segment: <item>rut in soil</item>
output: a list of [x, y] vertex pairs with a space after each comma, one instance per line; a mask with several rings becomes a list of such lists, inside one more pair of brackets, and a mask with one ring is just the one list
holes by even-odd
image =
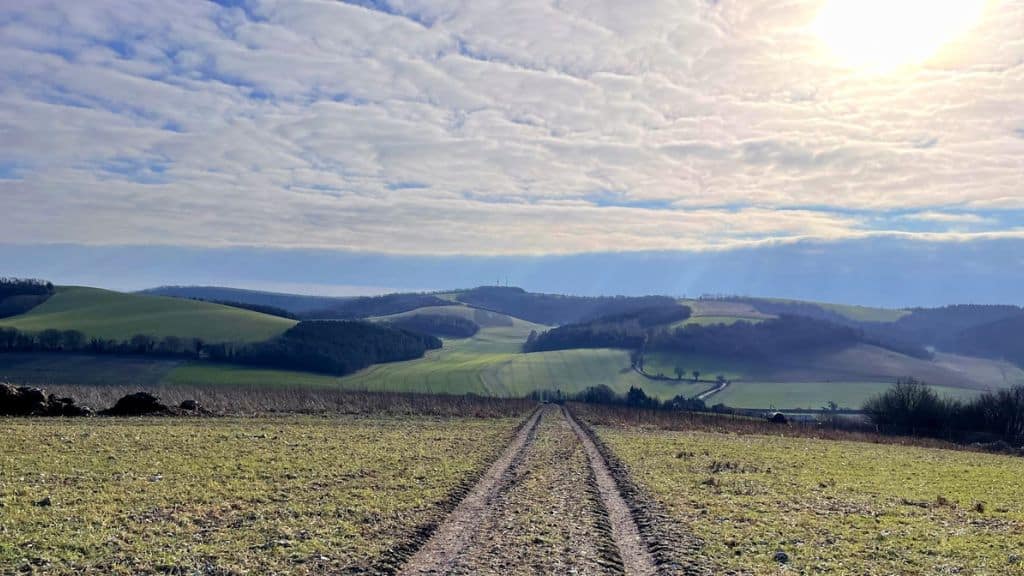
[[654, 562], [604, 460], [596, 446], [566, 411], [549, 404], [534, 414], [484, 476], [399, 573], [406, 575], [449, 574], [454, 575], [582, 574], [647, 576], [655, 574]]

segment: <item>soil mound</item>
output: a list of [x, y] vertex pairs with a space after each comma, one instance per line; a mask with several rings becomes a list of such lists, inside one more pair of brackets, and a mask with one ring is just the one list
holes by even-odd
[[109, 416], [132, 416], [155, 415], [167, 415], [172, 414], [172, 409], [160, 402], [159, 397], [147, 392], [138, 392], [121, 397], [112, 407], [99, 413], [102, 415]]
[[52, 394], [47, 395], [44, 389], [24, 386], [18, 387], [5, 383], [0, 383], [0, 415], [27, 416], [64, 416], [69, 417], [84, 416], [92, 414], [92, 410], [85, 406], [78, 406], [73, 398], [59, 398]]

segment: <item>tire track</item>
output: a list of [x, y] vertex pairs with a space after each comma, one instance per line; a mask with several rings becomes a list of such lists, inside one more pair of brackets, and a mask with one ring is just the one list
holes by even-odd
[[406, 576], [418, 576], [446, 574], [451, 570], [459, 556], [472, 539], [494, 500], [509, 481], [510, 471], [517, 461], [521, 460], [536, 436], [537, 428], [544, 409], [538, 407], [502, 454], [488, 469], [475, 486], [416, 553], [409, 560], [398, 574]]
[[619, 490], [617, 483], [597, 446], [567, 409], [563, 407], [562, 412], [582, 444], [586, 453], [597, 484], [598, 490], [609, 520], [613, 540], [618, 551], [624, 573], [628, 576], [655, 576], [657, 571], [654, 559], [642, 537], [640, 531], [629, 507]]
[[594, 447], [604, 467], [610, 474], [621, 498], [626, 502], [634, 525], [638, 530], [648, 553], [654, 564], [654, 574], [664, 576], [746, 576], [746, 573], [720, 570], [705, 554], [703, 541], [666, 511], [653, 497], [634, 482], [627, 468], [590, 427], [575, 420], [570, 411], [566, 408], [566, 415], [574, 423], [574, 427], [587, 439], [587, 444]]

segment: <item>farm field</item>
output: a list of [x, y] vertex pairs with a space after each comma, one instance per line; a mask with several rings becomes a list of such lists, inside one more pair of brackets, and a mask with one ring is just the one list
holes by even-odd
[[93, 288], [73, 287], [61, 287], [48, 300], [25, 314], [0, 320], [0, 326], [8, 326], [29, 332], [37, 332], [45, 329], [78, 330], [90, 338], [125, 340], [137, 334], [144, 334], [156, 337], [174, 336], [182, 338], [199, 338], [209, 342], [253, 342], [266, 340], [282, 333], [297, 322], [291, 320], [222, 305], [176, 298], [122, 293]]
[[[889, 382], [764, 382], [743, 381], [732, 383], [723, 390], [707, 398], [709, 404], [723, 403], [731, 407], [740, 408], [814, 409], [820, 409], [830, 401], [836, 402], [840, 408], [859, 409], [868, 398], [884, 392], [893, 385]], [[965, 400], [972, 398], [980, 393], [976, 390], [937, 386], [932, 386], [940, 395]]]
[[129, 385], [148, 387], [159, 385], [171, 373], [182, 364], [181, 360], [77, 354], [0, 353], [0, 382], [41, 386], [66, 385], [100, 386], [111, 385]]
[[[700, 371], [700, 378], [714, 380], [718, 375], [722, 375], [729, 380], [735, 380], [747, 378], [756, 371], [757, 367], [749, 363], [737, 360], [724, 360], [717, 358], [692, 354], [670, 353], [657, 351], [644, 354], [644, 369], [649, 374], [662, 374], [670, 378], [675, 378], [676, 367], [682, 368], [684, 372], [682, 380], [692, 379], [692, 371]], [[706, 389], [708, 384], [701, 384]]]
[[783, 298], [758, 298], [757, 301], [799, 304], [810, 304], [841, 315], [850, 320], [861, 322], [878, 322], [882, 323], [895, 322], [912, 312], [908, 310], [889, 308], [883, 308], [846, 304], [819, 302], [787, 299]]
[[321, 418], [291, 416], [248, 419], [21, 420], [0, 418], [0, 506], [0, 574], [27, 570], [40, 574], [237, 573], [351, 573], [394, 565], [424, 525], [442, 519], [450, 505], [507, 443], [520, 418], [438, 420], [430, 417], [343, 417]]
[[683, 300], [679, 302], [691, 308], [691, 317], [683, 321], [672, 324], [670, 329], [691, 325], [705, 325], [724, 324], [729, 325], [740, 321], [756, 323], [775, 317], [757, 310], [748, 303], [713, 300]]
[[[738, 435], [692, 431], [675, 432], [602, 427], [597, 432], [635, 478], [680, 523], [705, 542], [703, 552], [722, 572], [729, 570], [755, 574], [896, 574], [911, 575], [960, 574], [968, 575], [1024, 573], [1020, 550], [1024, 547], [1024, 501], [1019, 496], [1019, 479], [1024, 472], [1024, 459], [949, 450], [777, 436]], [[788, 557], [784, 567], [775, 557], [780, 550]]]
[[[41, 386], [112, 385], [144, 388], [205, 387], [298, 388], [489, 395], [503, 397], [524, 396], [536, 390], [559, 390], [570, 395], [591, 386], [605, 385], [622, 394], [633, 385], [660, 399], [701, 394], [711, 386], [706, 382], [692, 383], [692, 371], [699, 371], [702, 380], [714, 380], [719, 374], [733, 382], [727, 389], [706, 399], [709, 404], [721, 403], [740, 408], [818, 408], [830, 400], [849, 408], [859, 407], [865, 399], [889, 387], [898, 378], [912, 375], [940, 388], [944, 395], [966, 398], [982, 391], [1024, 383], [1024, 370], [1005, 362], [939, 353], [933, 361], [908, 357], [870, 345], [858, 345], [840, 351], [761, 362], [724, 360], [693, 355], [650, 352], [645, 357], [645, 371], [650, 375], [664, 374], [665, 380], [646, 378], [630, 369], [629, 351], [612, 349], [579, 349], [523, 354], [520, 348], [529, 334], [547, 327], [504, 315], [480, 311], [464, 305], [420, 308], [403, 314], [374, 318], [382, 321], [415, 314], [454, 315], [480, 322], [483, 327], [472, 339], [446, 339], [443, 349], [430, 351], [422, 359], [375, 365], [346, 377], [195, 361], [152, 358], [90, 356], [85, 354], [6, 354], [0, 357], [0, 380]], [[85, 288], [61, 288], [50, 300], [23, 316], [0, 321], [23, 329], [76, 328], [107, 337], [127, 338], [140, 331], [153, 334], [201, 335], [204, 340], [263, 340], [283, 331], [295, 322], [240, 309], [182, 299], [119, 293]], [[695, 319], [711, 321], [768, 318], [746, 303], [701, 300], [684, 302], [694, 307]], [[683, 380], [674, 379], [677, 365], [685, 371]]]

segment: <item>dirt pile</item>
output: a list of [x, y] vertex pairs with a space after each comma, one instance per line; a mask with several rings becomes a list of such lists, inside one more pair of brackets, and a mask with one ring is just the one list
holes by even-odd
[[178, 407], [173, 407], [163, 404], [157, 396], [147, 392], [138, 392], [124, 396], [118, 400], [114, 406], [98, 413], [102, 416], [142, 416], [165, 415], [171, 416], [190, 415], [206, 415], [211, 413], [194, 400], [184, 400]]
[[63, 416], [70, 417], [92, 415], [92, 410], [85, 406], [78, 406], [73, 398], [59, 398], [52, 394], [47, 395], [44, 389], [24, 386], [18, 387], [5, 383], [0, 383], [0, 415], [27, 416]]
[[110, 416], [132, 416], [155, 415], [169, 415], [173, 412], [171, 408], [161, 403], [158, 397], [147, 392], [138, 392], [136, 393], [127, 395], [118, 400], [113, 407], [100, 412], [101, 415]]

